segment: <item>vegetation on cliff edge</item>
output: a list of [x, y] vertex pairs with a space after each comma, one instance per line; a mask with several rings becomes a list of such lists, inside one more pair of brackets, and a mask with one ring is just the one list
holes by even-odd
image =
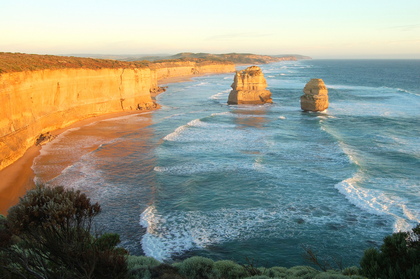
[[168, 65], [177, 66], [181, 62], [191, 62], [196, 63], [201, 66], [215, 64], [263, 64], [284, 61], [302, 59], [309, 59], [309, 57], [298, 55], [275, 56], [263, 55], [258, 55], [246, 53], [213, 54], [205, 53], [180, 53], [172, 56], [160, 57], [135, 57], [116, 59], [88, 58], [68, 56], [43, 55], [5, 52], [0, 52], [0, 73], [42, 70], [49, 69], [67, 69], [72, 68], [81, 69], [126, 68], [140, 68], [147, 67], [154, 68], [167, 67]]
[[[204, 65], [213, 64], [217, 62], [223, 64], [227, 63], [232, 64], [232, 62], [226, 61], [207, 59], [200, 58], [180, 59], [172, 59], [153, 62], [144, 60], [140, 61], [126, 61], [107, 59], [84, 58], [80, 57], [45, 55], [28, 54], [20, 53], [12, 53], [0, 52], [0, 74], [4, 73], [13, 72], [30, 71], [52, 69], [67, 69], [71, 68], [80, 69], [98, 69], [109, 68], [113, 69], [126, 68], [142, 68], [147, 67], [154, 68], [158, 68], [167, 66], [169, 62], [193, 62], [199, 65]], [[177, 64], [173, 64], [173, 66], [177, 66]]]
[[59, 69], [78, 68], [91, 69], [114, 68], [140, 68], [147, 67], [149, 63], [148, 61], [140, 61], [130, 62], [106, 59], [98, 59], [61, 56], [28, 54], [20, 53], [10, 53], [0, 52], [0, 73], [26, 71], [31, 71], [49, 69]]
[[195, 256], [174, 264], [162, 263], [153, 258], [142, 256], [130, 256], [124, 248], [118, 248], [119, 236], [115, 234], [99, 234], [94, 228], [94, 218], [102, 211], [98, 203], [93, 204], [87, 196], [79, 191], [67, 190], [62, 187], [51, 188], [38, 185], [35, 189], [28, 191], [18, 204], [10, 209], [7, 218], [0, 216], [0, 277], [5, 279], [20, 278], [123, 278], [131, 279], [144, 278], [201, 279], [246, 279], [250, 278], [259, 279], [278, 278], [289, 279], [306, 278], [323, 279], [402, 278], [420, 278], [420, 224], [410, 232], [396, 233], [385, 238], [382, 246], [378, 249], [374, 248], [366, 250], [361, 261], [361, 268], [353, 267], [337, 270], [325, 270], [321, 271], [309, 266], [296, 266], [291, 268], [277, 267], [258, 267], [252, 260], [242, 265], [229, 260], [214, 261], [203, 257]]

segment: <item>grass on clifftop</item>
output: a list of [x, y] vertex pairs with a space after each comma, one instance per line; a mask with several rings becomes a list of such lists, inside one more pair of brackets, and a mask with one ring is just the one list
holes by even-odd
[[193, 62], [199, 65], [207, 65], [216, 63], [221, 64], [234, 63], [224, 60], [220, 60], [190, 57], [192, 58], [173, 59], [163, 60], [152, 62], [146, 60], [136, 61], [126, 61], [107, 59], [86, 58], [67, 56], [41, 55], [32, 54], [0, 52], [0, 74], [12, 72], [31, 71], [50, 69], [67, 69], [71, 68], [96, 69], [109, 68], [113, 69], [122, 68], [142, 68], [146, 67], [157, 68], [164, 67], [173, 62]]
[[147, 61], [136, 61], [130, 62], [106, 59], [101, 59], [85, 58], [49, 55], [41, 55], [17, 53], [10, 53], [0, 52], [0, 73], [27, 71], [31, 71], [49, 69], [57, 69], [80, 68], [90, 69], [113, 68], [140, 68], [147, 67], [150, 63]]
[[291, 60], [296, 60], [305, 56], [294, 55], [278, 56], [258, 55], [246, 53], [213, 54], [205, 53], [182, 53], [171, 56], [163, 57], [133, 57], [129, 59], [120, 60], [97, 58], [87, 58], [68, 56], [42, 55], [5, 52], [0, 52], [0, 73], [42, 70], [49, 69], [57, 69], [82, 68], [86, 69], [119, 68], [142, 68], [144, 67], [157, 68], [172, 66], [177, 66], [177, 63], [188, 62], [193, 62], [200, 66], [216, 64], [263, 64]]

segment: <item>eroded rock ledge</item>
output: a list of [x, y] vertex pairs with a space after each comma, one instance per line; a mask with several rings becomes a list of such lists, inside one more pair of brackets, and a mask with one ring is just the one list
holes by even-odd
[[252, 66], [241, 71], [237, 71], [234, 80], [233, 84], [231, 86], [233, 90], [230, 93], [228, 99], [228, 104], [257, 104], [272, 103], [271, 95], [270, 91], [266, 89], [267, 85], [266, 79], [265, 79], [261, 69], [256, 66]]

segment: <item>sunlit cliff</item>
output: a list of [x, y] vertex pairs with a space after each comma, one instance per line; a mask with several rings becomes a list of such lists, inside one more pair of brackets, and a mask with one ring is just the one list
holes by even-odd
[[165, 78], [227, 72], [232, 72], [236, 69], [233, 63], [208, 61], [181, 61], [153, 63], [141, 62], [137, 63], [83, 58], [0, 53], [0, 170], [9, 165], [22, 156], [28, 148], [34, 145], [41, 134], [65, 127], [80, 120], [90, 117], [120, 111], [131, 111], [156, 108], [157, 104], [153, 101], [150, 93], [156, 91], [159, 81]]

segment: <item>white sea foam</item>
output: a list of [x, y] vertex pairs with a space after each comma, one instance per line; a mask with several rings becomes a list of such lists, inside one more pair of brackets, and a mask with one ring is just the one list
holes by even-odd
[[154, 169], [156, 172], [167, 173], [175, 175], [190, 175], [198, 173], [214, 172], [214, 171], [222, 169], [224, 167], [220, 164], [216, 164], [208, 163], [209, 164], [185, 163], [187, 164], [183, 164], [175, 166], [156, 166]]
[[188, 128], [188, 123], [187, 125], [183, 125], [175, 129], [175, 131], [165, 136], [163, 139], [167, 141], [175, 141], [179, 136], [182, 132]]
[[[62, 133], [57, 136], [54, 140], [49, 142], [42, 146], [40, 153], [41, 155], [45, 155], [49, 153], [50, 149], [55, 150], [57, 144], [62, 140], [66, 139], [66, 138], [68, 135], [69, 134], [80, 129], [80, 127], [75, 127], [77, 128], [73, 128], [69, 129]], [[36, 161], [36, 158], [35, 159]]]
[[359, 185], [363, 179], [363, 174], [359, 172], [354, 175], [353, 177], [346, 179], [339, 183], [335, 185], [335, 188], [349, 200], [353, 204], [362, 209], [374, 214], [382, 215], [387, 213], [389, 210], [387, 204], [390, 201], [386, 202], [384, 201], [388, 198], [381, 193], [382, 192], [371, 189], [367, 189], [359, 186]]
[[[219, 136], [224, 133], [219, 131], [222, 129], [231, 129], [235, 127], [235, 124], [202, 121], [201, 119], [194, 119], [186, 124], [179, 127], [175, 129], [175, 131], [165, 136], [163, 139], [167, 141], [179, 141], [177, 142], [202, 141], [208, 140], [213, 141], [223, 141], [225, 140]], [[210, 116], [223, 115], [226, 113], [221, 113], [219, 114], [213, 114]], [[226, 115], [230, 113], [228, 112]]]
[[231, 90], [232, 89], [228, 89], [223, 91], [222, 91], [209, 97], [209, 99], [215, 100], [226, 99], [229, 94]]
[[[271, 209], [256, 208], [242, 209], [221, 209], [208, 212], [198, 211], [172, 211], [166, 214], [160, 214], [154, 206], [150, 206], [141, 214], [140, 223], [143, 227], [147, 228], [147, 232], [142, 239], [142, 247], [146, 255], [153, 257], [159, 260], [168, 260], [171, 256], [196, 248], [204, 248], [209, 245], [222, 243], [231, 240], [244, 240], [249, 239], [258, 235], [263, 231], [267, 234], [276, 234], [286, 237], [295, 237], [299, 234], [299, 230], [295, 229], [298, 225], [294, 219], [296, 217], [296, 213], [286, 211], [273, 208]], [[283, 230], [272, 224], [280, 222]], [[319, 218], [320, 222], [329, 222], [332, 220]]]
[[292, 204], [282, 203], [280, 206], [268, 208], [256, 207], [244, 209], [222, 208], [209, 211], [185, 211], [173, 210], [161, 212], [153, 205], [148, 207], [140, 216], [140, 225], [146, 228], [146, 233], [142, 239], [142, 247], [146, 255], [161, 260], [166, 260], [177, 254], [193, 249], [203, 249], [210, 245], [219, 244], [230, 241], [244, 241], [248, 239], [265, 237], [286, 238], [292, 238], [301, 237], [302, 232], [299, 228], [301, 223], [311, 224], [316, 226], [323, 227], [333, 224], [347, 224], [342, 215], [331, 214], [330, 209], [314, 208], [310, 205]]
[[420, 96], [420, 93], [416, 93], [405, 89], [399, 88], [395, 89], [399, 92], [405, 93], [413, 95]]
[[209, 85], [209, 82], [203, 81], [201, 82], [195, 83], [190, 86], [191, 87], [199, 87]]
[[215, 116], [228, 115], [233, 115], [231, 112], [227, 111], [226, 112], [212, 113], [211, 116]]
[[381, 190], [375, 189], [368, 189], [362, 186], [364, 178], [364, 174], [360, 171], [353, 176], [335, 185], [335, 188], [348, 199], [351, 203], [364, 210], [372, 214], [383, 215], [387, 215], [394, 219], [394, 232], [403, 231], [408, 231], [416, 224], [420, 222], [420, 210], [409, 208], [409, 204], [408, 201]]

